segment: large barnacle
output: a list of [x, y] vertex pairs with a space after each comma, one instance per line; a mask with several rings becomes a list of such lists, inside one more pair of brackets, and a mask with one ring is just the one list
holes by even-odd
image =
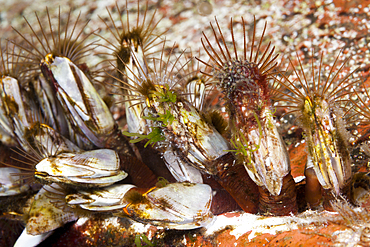
[[349, 94], [352, 87], [360, 82], [351, 78], [355, 70], [343, 76], [341, 73], [345, 65], [349, 58], [337, 69], [339, 61], [340, 52], [330, 68], [329, 73], [324, 73], [323, 55], [322, 55], [318, 66], [314, 66], [313, 58], [310, 70], [306, 72], [297, 53], [297, 58], [299, 67], [295, 68], [293, 62], [289, 59], [294, 72], [291, 76], [283, 75], [281, 79], [276, 80], [281, 85], [276, 100], [287, 102], [290, 112], [294, 113], [297, 117], [298, 122], [303, 129], [305, 134], [305, 140], [307, 144], [309, 157], [306, 169], [313, 168], [319, 181], [323, 188], [333, 190], [337, 195], [351, 177], [351, 168], [349, 152], [349, 145], [348, 141], [349, 137], [345, 129], [345, 120], [341, 110], [343, 97]]
[[[121, 80], [123, 87], [137, 93], [137, 96], [132, 95], [130, 100], [140, 100], [140, 102], [145, 103], [148, 109], [140, 114], [146, 114], [142, 117], [153, 122], [153, 131], [160, 129], [162, 133], [175, 149], [183, 153], [182, 159], [207, 172], [207, 173], [216, 174], [216, 167], [212, 166], [213, 161], [225, 154], [228, 147], [227, 143], [219, 133], [203, 119], [201, 113], [184, 98], [175, 87], [182, 83], [182, 79], [178, 80], [176, 75], [182, 72], [181, 67], [178, 71], [176, 69], [180, 56], [173, 62], [160, 60], [155, 62], [152, 69], [154, 72], [147, 75], [140, 73], [141, 76], [135, 74], [135, 81], [128, 77], [131, 82], [125, 82]], [[126, 75], [126, 73], [121, 71], [121, 73]], [[147, 59], [144, 63], [148, 64]], [[161, 55], [163, 56], [164, 48]], [[134, 58], [137, 61], [136, 55]]]
[[[234, 151], [243, 162], [248, 173], [255, 183], [265, 189], [273, 196], [283, 195], [293, 206], [282, 211], [273, 209], [268, 205], [277, 202], [267, 203], [266, 198], [262, 196], [260, 211], [281, 214], [296, 212], [295, 203], [295, 190], [290, 191], [294, 194], [284, 193], [288, 186], [294, 186], [294, 182], [284, 184], [283, 179], [288, 176], [291, 182], [289, 157], [284, 143], [277, 130], [273, 116], [273, 109], [271, 101], [271, 90], [269, 84], [272, 78], [278, 55], [274, 55], [275, 46], [271, 48], [271, 41], [263, 50], [262, 42], [266, 28], [266, 23], [256, 49], [255, 47], [256, 35], [256, 24], [254, 23], [253, 35], [249, 52], [247, 48], [247, 37], [244, 20], [242, 17], [243, 35], [243, 53], [238, 55], [233, 29], [233, 21], [230, 22], [233, 48], [229, 48], [217, 20], [216, 19], [217, 31], [211, 23], [211, 27], [217, 44], [212, 44], [209, 38], [204, 33], [205, 42], [202, 38], [203, 47], [211, 59], [210, 63], [202, 62], [213, 70], [209, 76], [213, 78], [216, 84], [223, 94], [226, 108], [229, 115], [229, 124], [233, 135]], [[279, 200], [284, 200], [278, 196]]]
[[[94, 42], [85, 43], [86, 39], [93, 33], [93, 31], [84, 36], [83, 32], [88, 22], [80, 24], [80, 14], [74, 23], [70, 26], [71, 12], [68, 13], [67, 23], [62, 30], [62, 23], [60, 9], [57, 18], [58, 22], [56, 26], [52, 26], [52, 19], [49, 12], [46, 8], [48, 25], [42, 24], [38, 15], [36, 13], [40, 35], [25, 18], [26, 23], [35, 39], [26, 36], [15, 30], [23, 39], [24, 45], [15, 43], [19, 47], [28, 55], [18, 55], [25, 58], [24, 64], [32, 67], [31, 70], [38, 71], [41, 69], [43, 76], [36, 76], [43, 84], [43, 77], [47, 80], [49, 84], [53, 86], [56, 93], [55, 99], [50, 98], [41, 101], [42, 106], [47, 102], [58, 101], [58, 105], [53, 108], [51, 115], [43, 116], [48, 119], [52, 119], [56, 121], [63, 113], [59, 110], [63, 108], [65, 117], [69, 123], [67, 126], [68, 130], [58, 129], [60, 133], [71, 133], [70, 136], [86, 148], [91, 148], [92, 144], [86, 147], [86, 138], [94, 145], [101, 147], [118, 148], [117, 142], [125, 143], [125, 138], [121, 136], [110, 112], [108, 108], [95, 89], [89, 78], [92, 75], [78, 65], [82, 60], [94, 47]], [[128, 153], [132, 152], [127, 145], [125, 146], [120, 145], [120, 149]], [[77, 33], [77, 27], [82, 28]], [[57, 127], [62, 126], [61, 122]]]

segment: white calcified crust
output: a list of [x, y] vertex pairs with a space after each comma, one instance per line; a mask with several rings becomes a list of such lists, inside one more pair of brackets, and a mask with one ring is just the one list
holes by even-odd
[[47, 82], [44, 76], [40, 73], [36, 79], [32, 80], [32, 84], [35, 90], [35, 94], [37, 95], [40, 106], [45, 117], [48, 121], [48, 123], [53, 129], [57, 130], [61, 133], [66, 133], [68, 130], [68, 126], [65, 117], [56, 100], [55, 95], [53, 91], [52, 85]]

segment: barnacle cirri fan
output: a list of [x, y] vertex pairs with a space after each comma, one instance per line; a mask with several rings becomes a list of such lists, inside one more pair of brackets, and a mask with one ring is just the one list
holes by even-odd
[[340, 109], [345, 105], [343, 102], [345, 96], [351, 93], [351, 88], [360, 83], [359, 80], [352, 77], [355, 70], [345, 75], [341, 74], [342, 70], [349, 58], [339, 66], [339, 60], [341, 53], [339, 53], [330, 69], [329, 73], [325, 73], [326, 65], [323, 64], [323, 53], [317, 66], [315, 64], [312, 57], [310, 69], [305, 70], [297, 53], [297, 58], [299, 67], [297, 69], [289, 57], [289, 60], [294, 76], [282, 75], [282, 79], [276, 79], [280, 87], [274, 100], [286, 102], [290, 112], [295, 114], [299, 123], [304, 131], [309, 155], [306, 169], [313, 168], [320, 183], [326, 189], [332, 189], [337, 194], [349, 181], [351, 177], [351, 167], [349, 151], [349, 135], [345, 128], [345, 118], [343, 118], [344, 112]]

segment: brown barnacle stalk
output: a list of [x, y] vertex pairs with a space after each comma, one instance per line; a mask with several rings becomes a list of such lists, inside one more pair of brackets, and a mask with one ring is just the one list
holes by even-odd
[[[276, 79], [277, 83], [281, 86], [276, 95], [275, 100], [287, 103], [281, 107], [286, 107], [290, 110], [287, 114], [292, 113], [297, 117], [297, 121], [304, 131], [305, 141], [307, 143], [308, 159], [306, 167], [306, 187], [306, 194], [307, 202], [313, 206], [320, 204], [321, 198], [321, 190], [318, 183], [326, 190], [331, 190], [338, 195], [347, 184], [351, 178], [351, 167], [349, 151], [349, 141], [350, 137], [345, 128], [345, 123], [344, 114], [341, 108], [346, 105], [344, 97], [350, 93], [352, 87], [360, 82], [352, 77], [355, 70], [347, 74], [342, 73], [345, 65], [349, 58], [337, 69], [341, 52], [336, 58], [328, 73], [323, 72], [326, 66], [323, 62], [324, 57], [322, 53], [318, 66], [314, 64], [314, 59], [312, 58], [311, 67], [305, 70], [297, 52], [297, 61], [299, 66], [295, 67], [293, 62], [289, 59], [291, 65], [293, 69], [293, 75], [288, 76], [283, 74], [281, 79]], [[315, 176], [310, 170], [315, 170]]]
[[260, 196], [259, 210], [263, 213], [286, 215], [292, 212], [296, 214], [297, 210], [295, 185], [290, 172], [290, 161], [285, 145], [277, 130], [273, 116], [274, 111], [271, 102], [271, 91], [269, 83], [272, 78], [277, 62], [278, 55], [274, 55], [275, 48], [269, 43], [266, 48], [262, 48], [262, 42], [266, 29], [266, 23], [259, 42], [255, 46], [256, 36], [256, 21], [254, 21], [254, 29], [249, 52], [247, 46], [247, 36], [245, 28], [246, 24], [242, 17], [243, 36], [243, 54], [237, 53], [237, 45], [234, 35], [232, 18], [230, 23], [232, 43], [232, 48], [228, 47], [224, 36], [216, 18], [217, 29], [211, 23], [211, 26], [216, 43], [212, 44], [209, 38], [203, 33], [202, 45], [210, 58], [210, 63], [199, 60], [212, 69], [212, 73], [207, 75], [213, 78], [216, 84], [224, 95], [223, 99], [229, 116], [229, 123], [232, 134], [233, 151], [244, 165], [250, 177], [259, 186]]

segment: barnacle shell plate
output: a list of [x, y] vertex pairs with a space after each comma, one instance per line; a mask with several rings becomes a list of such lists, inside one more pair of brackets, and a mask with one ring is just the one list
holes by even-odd
[[[183, 118], [180, 118], [185, 125], [188, 126], [189, 132], [191, 132], [195, 138], [193, 139], [197, 140], [197, 144], [204, 150], [207, 155], [209, 160], [216, 159], [227, 153], [226, 151], [228, 148], [227, 142], [225, 140], [215, 129], [211, 127], [202, 119], [200, 114], [196, 109], [189, 105], [190, 111], [188, 111], [184, 108], [180, 108], [180, 115]], [[198, 149], [194, 148], [194, 149], [194, 156], [201, 160], [203, 155], [198, 153]], [[193, 150], [190, 150], [191, 153]]]
[[226, 154], [228, 149], [228, 145], [225, 139], [212, 127], [204, 120], [198, 110], [193, 107], [188, 101], [182, 101], [173, 106], [171, 110], [172, 115], [177, 116], [178, 121], [174, 121], [171, 127], [173, 132], [178, 138], [180, 144], [176, 145], [186, 156], [195, 167], [212, 174], [216, 173], [214, 165], [212, 167], [213, 161]]
[[[8, 117], [7, 111], [9, 106], [7, 105], [6, 101], [2, 100], [0, 100], [0, 124], [1, 126], [8, 135], [13, 136], [13, 129], [12, 122]], [[7, 86], [5, 86], [9, 84], [15, 86], [13, 85], [18, 85], [18, 83], [16, 79], [6, 76], [1, 79], [1, 86], [0, 90], [1, 94], [1, 97], [4, 98], [7, 96], [9, 90]], [[19, 89], [15, 89], [19, 94]]]
[[97, 92], [93, 85], [83, 72], [73, 63], [67, 57], [54, 57], [50, 54], [48, 54], [43, 62], [51, 72], [55, 80], [54, 84], [57, 88], [57, 95], [64, 108], [69, 110], [69, 116], [87, 137], [91, 141], [96, 145], [100, 147], [104, 146], [103, 140], [100, 139], [100, 135], [108, 133], [114, 129], [115, 123], [111, 114], [108, 108]]
[[100, 149], [78, 153], [63, 153], [55, 157], [51, 157], [41, 160], [35, 167], [36, 171], [35, 176], [41, 179], [52, 182], [60, 182], [72, 184], [78, 184], [82, 183], [93, 186], [105, 186], [110, 185], [127, 177], [127, 173], [119, 169], [120, 165], [120, 160], [118, 155], [114, 150], [106, 149]]
[[[9, 97], [7, 101], [11, 100], [12, 102], [13, 103], [17, 105], [17, 113], [11, 112], [14, 109], [7, 109], [9, 110], [11, 114], [17, 114], [19, 121], [23, 124], [23, 128], [25, 128], [29, 126], [28, 122], [26, 118], [26, 110], [23, 104], [24, 102], [22, 98], [18, 82], [18, 80], [14, 78], [7, 76], [3, 78], [2, 77], [1, 84], [3, 92], [1, 93], [6, 94], [1, 96], [5, 97]], [[7, 102], [6, 99], [5, 102]]]
[[81, 191], [76, 194], [71, 194], [66, 196], [66, 202], [71, 206], [78, 206], [83, 209], [93, 211], [108, 211], [120, 209], [125, 207], [128, 203], [124, 200], [124, 196], [130, 189], [135, 187], [134, 185], [122, 184], [112, 185], [108, 187], [103, 188], [99, 190], [89, 191]]
[[3, 167], [1, 168], [0, 169], [0, 196], [9, 196], [19, 194], [28, 190], [29, 186], [28, 184], [22, 184], [18, 176], [16, 176], [14, 175], [21, 172], [18, 168]]
[[30, 107], [23, 98], [21, 92], [18, 80], [14, 78], [8, 76], [4, 76], [0, 81], [0, 85], [1, 101], [4, 101], [1, 105], [2, 109], [0, 110], [0, 114], [4, 116], [0, 118], [0, 123], [3, 128], [9, 136], [13, 136], [18, 138], [18, 142], [27, 150], [28, 147], [27, 142], [24, 138], [25, 129], [29, 127], [28, 117], [31, 112]]
[[50, 198], [53, 197], [60, 192], [55, 189], [59, 185], [53, 184], [51, 185], [45, 185], [37, 194], [31, 206], [28, 216], [29, 218], [26, 225], [27, 233], [33, 235], [37, 235], [45, 233], [53, 230], [62, 226], [68, 222], [76, 220], [77, 216], [73, 213], [67, 211], [57, 207], [52, 203]]
[[248, 134], [248, 138], [253, 144], [261, 142], [259, 148], [253, 153], [253, 157], [250, 165], [245, 166], [248, 173], [253, 180], [257, 185], [266, 187], [272, 195], [279, 195], [283, 184], [283, 178], [290, 172], [290, 162], [288, 153], [287, 153], [285, 145], [278, 132], [273, 117], [271, 110], [264, 108], [262, 115], [263, 122], [261, 123], [263, 136], [260, 136], [260, 133], [258, 129], [251, 130]]
[[45, 124], [40, 124], [38, 133], [34, 134], [34, 139], [37, 141], [39, 146], [44, 148], [47, 152], [48, 155], [53, 156], [63, 153], [76, 152], [82, 152], [82, 150], [69, 140], [61, 135], [52, 128], [49, 126]]
[[[130, 133], [134, 133], [147, 134], [148, 130], [147, 121], [141, 117], [144, 110], [143, 104], [140, 104], [140, 100], [133, 100], [133, 98], [137, 97], [139, 94], [131, 90], [127, 90], [128, 97], [127, 95], [126, 99], [131, 99], [125, 102], [126, 115], [128, 130]], [[141, 81], [137, 79], [137, 75], [144, 78], [148, 75], [147, 71], [148, 71], [146, 63], [143, 61], [144, 55], [143, 51], [141, 46], [137, 46], [137, 50], [134, 45], [131, 45], [131, 58], [127, 64], [125, 64], [125, 72], [128, 79], [127, 83], [134, 87], [135, 87], [135, 83], [141, 85]]]
[[173, 183], [161, 188], [157, 188], [145, 195], [148, 200], [146, 203], [130, 204], [127, 208], [130, 214], [139, 221], [149, 222], [152, 224], [173, 229], [194, 229], [204, 226], [212, 221], [213, 216], [210, 210], [212, 199], [212, 191], [211, 187], [205, 184], [197, 184], [185, 182], [181, 183]]
[[171, 173], [178, 182], [184, 182], [186, 181], [194, 183], [203, 183], [202, 175], [200, 171], [194, 167], [185, 162], [180, 158], [178, 156], [173, 150], [169, 148], [169, 149], [164, 152], [163, 157], [165, 161], [165, 163], [167, 167]]

